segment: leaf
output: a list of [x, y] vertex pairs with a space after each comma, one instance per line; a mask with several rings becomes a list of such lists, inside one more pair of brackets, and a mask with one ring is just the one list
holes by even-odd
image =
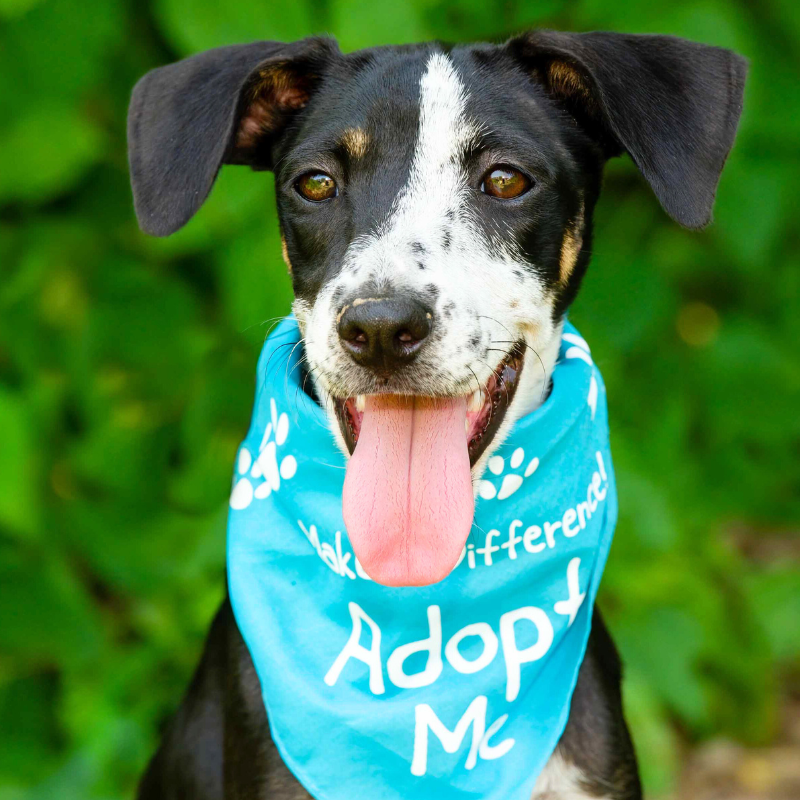
[[99, 645], [100, 633], [93, 609], [81, 586], [55, 554], [20, 550], [6, 545], [0, 549], [0, 650], [15, 652], [20, 661], [62, 666], [83, 662], [95, 654]]
[[[77, 105], [86, 100], [93, 87], [104, 80], [109, 66], [105, 63], [114, 48], [122, 43], [126, 31], [122, 2], [118, 0], [82, 0], [79, 8], [70, 0], [46, 0], [34, 4], [26, 13], [11, 20], [3, 28], [3, 41], [0, 50], [0, 94], [6, 107], [14, 109], [14, 116], [40, 111], [44, 114], [50, 106], [71, 105], [77, 112]], [[60, 131], [57, 116], [45, 130], [54, 143], [69, 147], [68, 131]], [[4, 166], [9, 162], [4, 157]]]
[[72, 107], [49, 103], [33, 109], [24, 115], [13, 118], [11, 124], [0, 130], [0, 150], [3, 154], [3, 168], [0, 172], [0, 203], [12, 200], [44, 202], [70, 189], [103, 154], [105, 144], [103, 134], [82, 114]]
[[290, 313], [293, 299], [290, 280], [280, 254], [281, 245], [276, 226], [267, 230], [262, 223], [249, 231], [237, 237], [224, 248], [218, 257], [218, 268], [222, 299], [227, 316], [233, 329], [254, 345], [255, 352], [259, 352], [265, 338], [276, 320]]
[[21, 16], [35, 6], [44, 0], [0, 0], [0, 17], [4, 17], [10, 19]]
[[667, 713], [653, 690], [652, 679], [648, 679], [646, 675], [633, 668], [626, 670], [623, 691], [625, 718], [629, 726], [635, 746], [643, 785], [646, 796], [662, 796], [673, 790], [679, 766], [679, 745], [678, 738], [670, 723]]
[[53, 670], [20, 677], [16, 677], [6, 682], [0, 681], [0, 720], [14, 720], [14, 725], [0, 725], [0, 784], [5, 777], [12, 775], [19, 780], [34, 781], [55, 766], [58, 736], [58, 682], [56, 674]]
[[0, 529], [4, 526], [11, 531], [31, 537], [38, 533], [41, 504], [39, 485], [41, 460], [31, 420], [24, 398], [18, 394], [5, 391], [0, 388], [0, 484]]
[[641, 673], [646, 675], [660, 697], [693, 725], [701, 725], [706, 723], [708, 712], [707, 706], [696, 671], [704, 637], [701, 623], [684, 611], [675, 608], [662, 607], [650, 609], [647, 617], [631, 614], [618, 621], [615, 627], [622, 649], [630, 663]]
[[300, 1], [284, 3], [278, 6], [268, 0], [251, 0], [244, 2], [222, 4], [212, 0], [157, 0], [154, 10], [162, 31], [181, 53], [190, 54], [215, 47], [261, 40], [271, 40], [289, 42], [314, 33], [308, 3]]
[[403, 44], [426, 39], [427, 33], [420, 17], [413, 4], [408, 2], [372, 3], [365, 3], [358, 0], [331, 0], [331, 14], [333, 29], [343, 51], [347, 52], [377, 45], [388, 44]]
[[779, 661], [789, 666], [800, 660], [800, 594], [797, 589], [800, 584], [800, 569], [795, 565], [777, 565], [772, 569], [761, 571], [749, 577], [746, 586], [749, 597], [757, 617], [767, 636], [773, 653]]

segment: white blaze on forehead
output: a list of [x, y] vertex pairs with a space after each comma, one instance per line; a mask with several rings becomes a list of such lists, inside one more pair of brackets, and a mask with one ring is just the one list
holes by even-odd
[[477, 128], [467, 120], [465, 111], [467, 95], [463, 84], [449, 57], [441, 53], [435, 53], [428, 60], [425, 73], [420, 82], [420, 105], [419, 130], [408, 181], [400, 195], [396, 208], [389, 221], [390, 227], [396, 230], [408, 223], [421, 225], [420, 234], [442, 225], [445, 212], [458, 209], [465, 187], [465, 175], [461, 163], [462, 157], [477, 133]]

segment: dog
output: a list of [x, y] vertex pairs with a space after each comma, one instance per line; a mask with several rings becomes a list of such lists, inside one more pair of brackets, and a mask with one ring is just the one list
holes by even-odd
[[[708, 225], [720, 173], [732, 146], [741, 111], [746, 69], [745, 59], [727, 50], [665, 36], [604, 33], [571, 34], [540, 30], [518, 36], [501, 45], [447, 46], [437, 43], [368, 49], [344, 55], [330, 38], [311, 38], [291, 44], [260, 42], [211, 50], [150, 72], [134, 88], [128, 124], [130, 168], [136, 214], [145, 233], [171, 235], [200, 209], [223, 163], [274, 171], [284, 256], [296, 293], [293, 308], [302, 333], [308, 393], [327, 410], [332, 431], [345, 455], [353, 452], [367, 408], [384, 394], [464, 399], [471, 479], [477, 480], [513, 425], [547, 398], [566, 313], [576, 296], [591, 256], [593, 214], [606, 161], [627, 152], [670, 217], [689, 229]], [[139, 787], [141, 800], [310, 797], [283, 762], [272, 740], [253, 663], [227, 599], [213, 622], [198, 670]], [[562, 738], [535, 785], [533, 798], [632, 800], [642, 797], [636, 759], [622, 710], [620, 659], [597, 609]], [[374, 579], [397, 586], [438, 581], [453, 567], [449, 555], [424, 566], [385, 564], [365, 543], [363, 563]], [[504, 392], [490, 391], [503, 374]]]

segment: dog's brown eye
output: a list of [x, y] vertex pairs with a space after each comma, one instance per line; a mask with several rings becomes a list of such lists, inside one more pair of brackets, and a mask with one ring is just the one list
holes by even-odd
[[319, 173], [311, 172], [304, 175], [297, 181], [296, 186], [297, 191], [304, 197], [310, 201], [319, 202], [330, 199], [336, 196], [337, 192], [337, 187], [335, 181], [331, 176], [324, 173]]
[[481, 184], [481, 190], [486, 194], [499, 199], [510, 199], [518, 197], [527, 191], [531, 185], [530, 180], [519, 171], [507, 166], [494, 166], [486, 173]]

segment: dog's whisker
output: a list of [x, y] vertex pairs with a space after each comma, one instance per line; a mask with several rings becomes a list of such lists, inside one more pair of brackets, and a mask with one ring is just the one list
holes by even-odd
[[[288, 393], [288, 387], [290, 371], [293, 372], [297, 369], [299, 369], [305, 355], [305, 351], [302, 351], [300, 358], [296, 360], [292, 363], [292, 358], [298, 347], [304, 347], [305, 338], [301, 337], [296, 343], [290, 352], [285, 365], [286, 369], [284, 379], [284, 394]], [[296, 393], [295, 396], [295, 411], [297, 411], [296, 400]], [[294, 422], [299, 421], [295, 415]]]
[[[520, 340], [524, 347], [532, 351], [536, 356], [541, 366], [543, 374], [543, 382], [542, 391], [540, 397], [540, 402], [544, 401], [548, 387], [548, 374], [542, 358], [538, 351], [523, 339], [524, 340]], [[501, 344], [505, 343], [512, 344], [517, 344], [520, 342], [513, 342], [501, 340], [497, 340], [491, 343]]]
[[477, 548], [478, 542], [474, 534], [474, 530], [476, 529], [483, 534], [485, 538], [487, 532], [479, 525], [473, 520], [468, 536], [468, 542], [472, 541], [471, 542], [475, 548]]
[[478, 319], [488, 319], [494, 322], [504, 329], [508, 334], [510, 336], [514, 336], [511, 332], [505, 325], [495, 318], [490, 316], [484, 315], [478, 315]]
[[338, 470], [345, 470], [346, 472], [347, 466], [343, 465], [331, 464], [326, 462], [315, 460], [315, 462], [313, 463], [323, 466]]
[[476, 391], [480, 391], [486, 387], [481, 383], [473, 369], [468, 364], [468, 368], [471, 374], [475, 377], [476, 383]]
[[265, 339], [268, 338], [272, 330], [283, 321], [288, 320], [291, 315], [285, 315], [271, 318], [250, 324], [240, 331], [243, 333], [248, 331], [257, 326], [260, 327], [272, 323], [266, 334]]
[[[259, 389], [265, 391], [268, 383], [269, 383], [269, 371], [272, 360], [275, 355], [280, 353], [281, 350], [286, 347], [291, 346], [294, 342], [286, 342], [277, 345], [271, 354], [264, 368], [263, 375]], [[278, 370], [280, 367], [280, 361], [278, 364]], [[282, 353], [279, 357], [282, 357]]]
[[271, 353], [269, 358], [265, 367], [265, 373], [269, 368], [273, 358], [274, 357], [279, 354], [282, 356], [281, 349], [288, 347], [293, 347], [295, 344], [295, 342], [291, 341], [283, 343], [277, 345], [272, 353]]

